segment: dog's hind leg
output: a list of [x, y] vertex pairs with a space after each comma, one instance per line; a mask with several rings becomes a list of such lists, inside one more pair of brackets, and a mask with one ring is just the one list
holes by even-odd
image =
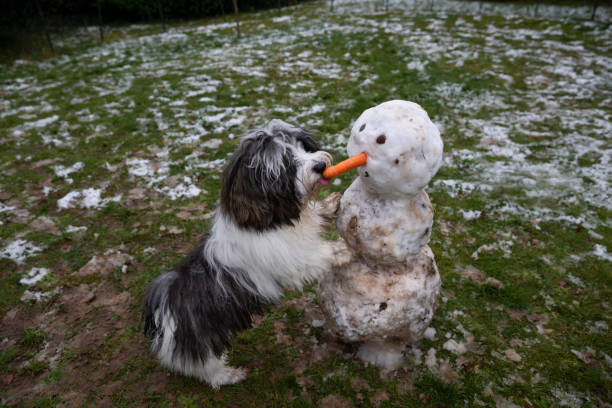
[[217, 389], [223, 385], [234, 384], [246, 379], [247, 374], [246, 370], [242, 368], [235, 368], [228, 365], [226, 361], [226, 356], [224, 355], [220, 358], [213, 356], [209, 357], [204, 364], [200, 364], [197, 368], [197, 372], [191, 375], [210, 384], [212, 388]]

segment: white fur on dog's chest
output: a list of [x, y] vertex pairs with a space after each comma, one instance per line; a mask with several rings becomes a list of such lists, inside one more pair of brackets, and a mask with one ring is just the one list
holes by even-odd
[[313, 281], [329, 267], [330, 248], [320, 236], [322, 220], [310, 205], [300, 214], [300, 220], [293, 226], [284, 226], [273, 230], [262, 232], [244, 230], [229, 222], [224, 215], [218, 213], [208, 244], [204, 250], [208, 259], [212, 259], [221, 264], [244, 271], [246, 276], [256, 287], [257, 293], [272, 301], [281, 297], [283, 288], [300, 289], [304, 283]]

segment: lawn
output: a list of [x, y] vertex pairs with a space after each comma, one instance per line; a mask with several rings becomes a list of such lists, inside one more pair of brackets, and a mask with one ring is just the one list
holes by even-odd
[[[55, 39], [55, 57], [16, 60], [0, 67], [0, 402], [2, 406], [359, 407], [474, 407], [609, 407], [612, 402], [612, 304], [612, 26], [612, 7], [599, 7], [595, 21], [589, 20], [591, 7], [534, 6], [443, 1], [392, 2], [387, 12], [380, 2], [335, 1], [333, 13], [326, 2], [314, 2], [272, 11], [241, 15], [242, 38], [236, 39], [232, 23], [217, 19], [170, 24], [165, 33], [156, 23], [114, 27], [101, 45], [93, 28]], [[143, 291], [154, 276], [174, 266], [208, 228], [218, 199], [222, 170], [241, 135], [275, 117], [312, 129], [336, 161], [344, 158], [350, 126], [363, 110], [390, 99], [407, 99], [421, 104], [439, 128], [445, 144], [444, 164], [427, 189], [436, 208], [431, 243], [442, 279], [442, 293], [428, 338], [408, 349], [404, 367], [387, 376], [353, 358], [354, 346], [337, 342], [322, 328], [315, 284], [303, 292], [292, 292], [235, 340], [230, 363], [249, 369], [247, 381], [216, 391], [196, 381], [171, 374], [157, 364], [142, 333], [141, 306]], [[349, 171], [320, 194], [346, 190], [357, 173]]]

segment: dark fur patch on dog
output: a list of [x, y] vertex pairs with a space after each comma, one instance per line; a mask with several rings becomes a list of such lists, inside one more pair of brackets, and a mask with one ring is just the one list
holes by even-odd
[[[205, 259], [203, 249], [208, 238], [207, 234], [200, 244], [184, 261], [181, 266], [174, 271], [163, 274], [152, 283], [145, 295], [145, 334], [152, 339], [163, 337], [162, 328], [157, 326], [153, 311], [162, 310], [162, 321], [167, 320], [169, 312], [175, 323], [173, 359], [186, 357], [191, 360], [204, 362], [211, 350], [219, 358], [230, 345], [231, 339], [239, 332], [252, 326], [252, 314], [263, 313], [263, 307], [267, 304], [264, 298], [256, 295], [252, 291], [237, 283], [234, 277], [240, 274], [248, 282], [246, 275], [239, 271], [228, 270], [224, 268], [216, 269]], [[155, 343], [160, 347], [161, 341]]]

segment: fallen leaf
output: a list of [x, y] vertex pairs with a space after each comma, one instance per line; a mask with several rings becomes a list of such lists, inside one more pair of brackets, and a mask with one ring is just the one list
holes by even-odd
[[316, 407], [321, 408], [348, 408], [354, 406], [348, 400], [343, 397], [336, 394], [331, 394], [320, 400]]
[[500, 281], [494, 278], [490, 277], [488, 277], [485, 281], [485, 283], [497, 288], [501, 290], [502, 289], [504, 289], [504, 284]]
[[520, 362], [522, 359], [520, 355], [513, 349], [507, 349], [504, 353], [506, 357], [510, 360], [514, 362]]
[[370, 403], [376, 407], [380, 405], [381, 403], [390, 399], [390, 395], [386, 390], [382, 389], [375, 394], [375, 395], [370, 398]]

